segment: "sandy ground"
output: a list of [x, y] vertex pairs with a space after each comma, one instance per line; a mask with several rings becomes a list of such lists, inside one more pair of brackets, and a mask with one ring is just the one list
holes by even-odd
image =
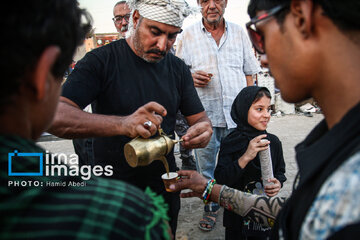
[[[316, 124], [323, 119], [323, 116], [315, 113], [313, 117], [308, 117], [301, 115], [289, 115], [278, 117], [273, 117], [269, 125], [268, 131], [278, 136], [282, 142], [283, 146], [284, 158], [286, 162], [286, 175], [288, 179], [285, 183], [280, 193], [285, 196], [291, 194], [293, 180], [297, 171], [297, 165], [295, 161], [295, 154], [294, 149], [295, 145], [304, 139], [305, 137]], [[181, 199], [181, 209], [179, 215], [176, 239], [181, 240], [189, 239], [190, 240], [207, 240], [224, 239], [224, 228], [222, 225], [222, 220], [223, 208], [220, 212], [214, 230], [210, 232], [204, 232], [198, 228], [198, 223], [202, 216], [204, 206], [201, 200], [197, 198]], [[74, 149], [70, 140], [62, 140], [60, 141], [50, 141], [40, 142], [40, 145], [52, 152], [70, 154], [74, 153]], [[181, 162], [178, 155], [176, 155], [177, 163], [180, 168], [181, 166]]]

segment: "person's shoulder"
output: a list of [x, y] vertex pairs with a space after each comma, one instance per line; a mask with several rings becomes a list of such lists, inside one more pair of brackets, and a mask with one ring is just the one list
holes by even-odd
[[41, 146], [37, 145], [34, 141], [27, 139], [21, 137], [17, 135], [0, 135], [0, 152], [6, 152], [11, 153], [9, 152], [14, 152], [14, 149], [16, 149], [16, 152], [37, 152], [35, 151], [41, 152], [45, 152], [45, 151]]
[[[94, 193], [91, 194], [95, 199], [97, 194], [102, 197], [106, 196], [107, 201], [102, 204], [108, 203], [113, 211], [117, 213], [116, 219], [122, 222], [130, 219], [135, 222], [128, 221], [126, 224], [123, 223], [124, 229], [128, 229], [125, 225], [133, 225], [135, 223], [139, 226], [151, 226], [149, 230], [150, 234], [160, 235], [164, 236], [168, 234], [162, 230], [167, 227], [166, 220], [168, 220], [166, 212], [167, 206], [162, 196], [156, 194], [148, 188], [144, 191], [143, 191], [137, 187], [122, 181], [112, 179], [96, 178], [92, 183]], [[134, 238], [137, 238], [141, 231], [139, 230], [133, 233], [135, 234]]]
[[[163, 230], [166, 226], [167, 215], [166, 214], [166, 205], [162, 197], [157, 195], [148, 188], [145, 192], [135, 186], [125, 182], [113, 179], [103, 178], [97, 178], [95, 177], [85, 182], [87, 184], [79, 190], [79, 187], [70, 187], [64, 190], [60, 193], [66, 199], [75, 200], [83, 204], [92, 203], [82, 210], [86, 212], [91, 212], [92, 219], [112, 219], [112, 222], [98, 222], [97, 227], [101, 232], [104, 229], [111, 229], [109, 234], [113, 236], [112, 238], [119, 238], [121, 234], [131, 235], [134, 239], [139, 239], [144, 236], [146, 230], [151, 235], [165, 236], [166, 234]], [[81, 193], [81, 200], [78, 200], [78, 193]], [[149, 229], [144, 228], [148, 225]], [[121, 226], [119, 230], [117, 226]]]
[[[326, 239], [333, 233], [342, 228], [355, 222], [360, 222], [360, 207], [359, 209], [360, 195], [359, 187], [360, 177], [358, 170], [360, 167], [360, 151], [357, 151], [335, 170], [323, 184], [314, 201], [303, 224], [302, 228], [304, 229], [303, 233], [305, 238], [314, 236], [319, 239]], [[313, 227], [316, 225], [316, 229]]]
[[[360, 180], [360, 176], [358, 173], [358, 169], [360, 169], [360, 149], [350, 156], [338, 167], [326, 181], [323, 185], [322, 189], [321, 189], [319, 194], [328, 195], [340, 192], [342, 193], [337, 195], [344, 199], [350, 199], [348, 197], [353, 196], [351, 199], [355, 200], [357, 204], [360, 200], [359, 185]], [[358, 212], [360, 215], [360, 208]], [[356, 199], [354, 198], [356, 195]]]

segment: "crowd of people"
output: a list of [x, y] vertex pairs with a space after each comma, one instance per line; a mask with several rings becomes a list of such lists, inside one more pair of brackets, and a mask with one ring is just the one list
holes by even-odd
[[[205, 202], [203, 218], [199, 222], [199, 229], [210, 231], [214, 228], [219, 208], [224, 206], [225, 239], [353, 239], [359, 236], [360, 222], [360, 99], [359, 63], [360, 56], [360, 3], [355, 0], [336, 1], [298, 0], [250, 0], [248, 11], [251, 20], [246, 24], [248, 35], [237, 25], [225, 20], [223, 16], [229, 0], [197, 0], [199, 8], [189, 6], [185, 0], [131, 0], [117, 2], [114, 7], [114, 24], [122, 38], [88, 53], [77, 64], [62, 86], [62, 80], [77, 46], [81, 44], [91, 28], [91, 16], [74, 0], [41, 0], [9, 3], [2, 15], [5, 19], [5, 32], [17, 38], [13, 41], [1, 40], [1, 52], [8, 60], [0, 62], [2, 73], [0, 111], [1, 179], [0, 194], [1, 222], [0, 239], [92, 239], [170, 239], [175, 237], [180, 207], [180, 197], [199, 197]], [[312, 96], [320, 106], [325, 117], [296, 148], [296, 157], [299, 169], [292, 194], [287, 198], [277, 195], [286, 179], [281, 140], [266, 131], [270, 116], [270, 94], [267, 88], [254, 86], [252, 75], [260, 70], [253, 48], [261, 55], [261, 65], [270, 68], [285, 101], [296, 103]], [[19, 154], [14, 161], [9, 160], [10, 153], [46, 153], [35, 142], [45, 130], [57, 136], [74, 140], [75, 149], [81, 159], [80, 163], [104, 167], [112, 165], [112, 174], [106, 177], [92, 177], [84, 187], [68, 186], [55, 187], [35, 186], [13, 187], [8, 184], [13, 181], [54, 182], [81, 181], [79, 176], [53, 176], [21, 174], [36, 171], [39, 167], [36, 159]], [[179, 181], [170, 186], [172, 193], [165, 190], [161, 177], [166, 170], [159, 160], [145, 166], [132, 168], [125, 159], [123, 146], [135, 137], [152, 138], [161, 130], [168, 135], [173, 135], [179, 124], [179, 118], [183, 119], [180, 128], [185, 129], [181, 135], [183, 149], [194, 149], [196, 170], [179, 170]], [[270, 149], [274, 176], [262, 180], [259, 153]], [[202, 20], [183, 30], [182, 25], [185, 18], [200, 9]], [[166, 156], [170, 172], [178, 171], [173, 151]], [[15, 179], [9, 169], [20, 171]], [[178, 43], [175, 53], [171, 53], [177, 37]], [[93, 108], [91, 113], [82, 110], [89, 105]], [[187, 158], [186, 164], [191, 168], [191, 159]], [[181, 193], [181, 189], [190, 189], [191, 192]]]

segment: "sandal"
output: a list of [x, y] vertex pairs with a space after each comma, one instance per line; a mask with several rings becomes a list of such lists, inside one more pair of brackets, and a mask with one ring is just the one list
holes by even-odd
[[[218, 214], [218, 211], [214, 211], [216, 212], [204, 212], [203, 217], [199, 222], [199, 228], [204, 231], [209, 231], [213, 230], [216, 223], [216, 219]], [[203, 226], [204, 225], [206, 226]]]

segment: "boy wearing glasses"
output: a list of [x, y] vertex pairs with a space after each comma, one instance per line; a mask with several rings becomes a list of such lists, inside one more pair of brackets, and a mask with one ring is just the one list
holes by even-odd
[[342, 1], [332, 0], [307, 0], [303, 1], [295, 0], [252, 0], [249, 6], [248, 11], [252, 21], [247, 25], [250, 37], [256, 50], [263, 55], [261, 60], [262, 64], [269, 67], [282, 93], [284, 100], [295, 103], [313, 97], [322, 109], [325, 119], [316, 126], [306, 139], [296, 147], [296, 156], [299, 168], [299, 177], [296, 188], [278, 216], [276, 236], [281, 238], [292, 239], [324, 239], [330, 237], [341, 236], [345, 239], [357, 236], [350, 233], [356, 230], [359, 234], [360, 214], [360, 189], [359, 185], [360, 177], [360, 72], [359, 64], [360, 56], [360, 2], [356, 0], [346, 0]]

